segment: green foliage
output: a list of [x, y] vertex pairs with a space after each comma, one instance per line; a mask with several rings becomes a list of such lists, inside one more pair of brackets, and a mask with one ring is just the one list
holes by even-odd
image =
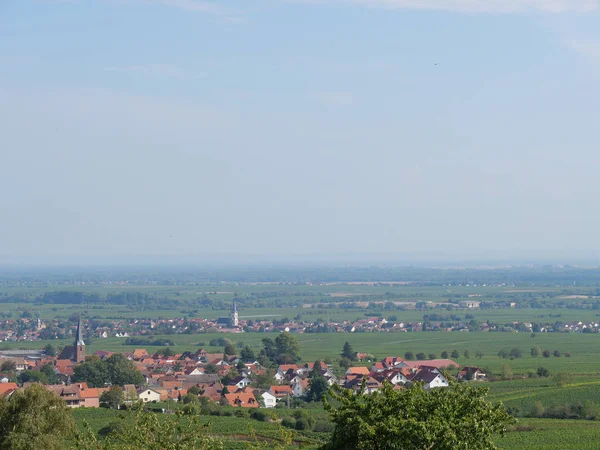
[[40, 372], [44, 374], [46, 376], [48, 384], [52, 384], [51, 385], [60, 383], [60, 380], [52, 364], [48, 363], [43, 366], [40, 370]]
[[288, 332], [284, 332], [279, 334], [274, 341], [270, 338], [266, 338], [262, 340], [263, 346], [264, 347], [261, 353], [264, 357], [276, 364], [287, 364], [294, 363], [300, 360], [299, 354], [300, 348], [296, 338]]
[[459, 358], [460, 354], [459, 355], [458, 349], [457, 351], [456, 349], [452, 351], [451, 356], [451, 357], [455, 359]]
[[143, 384], [144, 378], [135, 366], [133, 362], [128, 360], [123, 354], [115, 353], [105, 360], [96, 359], [92, 359], [75, 367], [74, 370], [73, 380], [77, 382], [87, 382], [90, 387], [103, 387], [106, 385], [118, 385], [133, 384], [138, 385]]
[[49, 356], [55, 356], [57, 353], [56, 349], [53, 344], [49, 343], [44, 348], [44, 352]]
[[28, 382], [35, 382], [43, 384], [48, 384], [48, 379], [46, 375], [40, 371], [27, 370], [21, 372], [17, 377], [17, 381], [21, 384]]
[[542, 352], [541, 348], [539, 346], [535, 346], [531, 348], [530, 353], [531, 357], [539, 357]]
[[328, 392], [329, 388], [329, 384], [325, 378], [321, 373], [321, 362], [317, 360], [314, 365], [314, 366], [309, 375], [309, 392], [307, 397], [309, 401], [321, 401], [324, 395]]
[[370, 395], [356, 395], [352, 391], [337, 387], [332, 390], [332, 397], [340, 405], [336, 407], [324, 400], [325, 407], [336, 426], [330, 441], [321, 449], [328, 450], [356, 449], [360, 450], [425, 449], [431, 450], [480, 449], [496, 449], [492, 439], [495, 435], [504, 433], [507, 426], [515, 421], [500, 404], [493, 406], [484, 399], [488, 390], [458, 383], [446, 389], [435, 389], [427, 391], [418, 385], [410, 389], [395, 391], [390, 383], [385, 382], [382, 390]]
[[200, 423], [196, 416], [184, 416], [183, 412], [174, 416], [160, 418], [157, 414], [150, 412], [144, 412], [141, 407], [136, 407], [129, 414], [119, 416], [119, 421], [111, 427], [104, 439], [98, 439], [86, 422], [84, 426], [84, 431], [76, 433], [77, 448], [83, 450], [136, 450], [140, 449], [151, 450], [201, 450], [224, 449], [223, 444], [220, 440], [207, 436], [207, 426]]
[[345, 341], [344, 345], [342, 349], [341, 357], [344, 358], [348, 358], [346, 359], [353, 360], [355, 357], [355, 353], [350, 343], [351, 342]]
[[242, 348], [241, 352], [240, 357], [244, 362], [254, 362], [256, 358], [253, 349], [249, 346], [247, 345]]
[[349, 359], [344, 357], [340, 359], [339, 364], [340, 368], [344, 370], [346, 370], [352, 365], [352, 361]]
[[15, 361], [11, 360], [5, 360], [0, 367], [0, 371], [5, 372], [12, 372], [16, 371], [16, 365]]
[[404, 359], [409, 360], [414, 360], [415, 358], [414, 353], [411, 351], [407, 351], [404, 355]]
[[234, 346], [230, 343], [228, 343], [224, 348], [224, 355], [231, 356], [236, 354], [236, 351]]
[[124, 398], [123, 389], [119, 386], [112, 386], [110, 389], [102, 393], [100, 397], [100, 402], [104, 404], [110, 408], [117, 409], [123, 402]]
[[538, 367], [537, 372], [537, 376], [542, 377], [549, 377], [550, 375], [550, 373], [548, 369], [542, 367]]
[[26, 389], [15, 391], [9, 399], [0, 397], [0, 450], [33, 450], [44, 449], [48, 450], [65, 448], [65, 438], [71, 435], [74, 429], [74, 422], [70, 410], [63, 401], [54, 393], [47, 390], [42, 385], [34, 384]]

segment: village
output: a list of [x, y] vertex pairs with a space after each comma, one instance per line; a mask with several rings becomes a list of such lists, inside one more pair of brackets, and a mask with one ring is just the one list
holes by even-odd
[[[46, 389], [56, 393], [72, 408], [86, 407], [95, 408], [108, 401], [108, 393], [120, 392], [118, 405], [139, 402], [181, 402], [190, 396], [228, 406], [248, 408], [275, 408], [280, 401], [289, 406], [291, 399], [305, 399], [311, 392], [311, 378], [317, 376], [326, 382], [326, 387], [338, 385], [360, 393], [368, 394], [378, 391], [387, 380], [396, 389], [404, 389], [407, 384], [421, 383], [426, 390], [450, 385], [446, 374], [450, 373], [459, 380], [486, 380], [486, 373], [475, 367], [465, 367], [461, 370], [456, 362], [450, 359], [409, 360], [399, 357], [387, 357], [379, 361], [371, 360], [372, 356], [364, 353], [355, 353], [352, 358], [361, 365], [348, 367], [344, 373], [336, 376], [330, 365], [320, 361], [290, 364], [279, 364], [276, 370], [269, 371], [256, 360], [226, 353], [208, 353], [205, 349], [177, 354], [166, 351], [150, 354], [145, 348], [123, 353], [99, 351], [87, 356], [83, 332], [83, 319], [78, 321], [73, 345], [64, 347], [59, 355], [50, 355], [43, 351], [31, 351], [9, 350], [0, 352], [0, 395], [9, 396], [18, 389], [23, 389], [43, 379], [34, 374], [50, 375], [56, 382], [45, 384]], [[92, 387], [86, 382], [74, 380], [77, 366], [90, 361], [109, 361], [117, 355], [132, 365], [140, 382]]]
[[[229, 316], [213, 319], [189, 317], [168, 318], [108, 319], [93, 318], [86, 320], [83, 331], [84, 337], [88, 340], [94, 339], [123, 338], [124, 344], [169, 345], [168, 337], [153, 343], [155, 335], [165, 336], [181, 334], [222, 333], [268, 333], [272, 332], [311, 333], [410, 332], [437, 331], [451, 332], [456, 331], [467, 332], [471, 331], [526, 332], [600, 332], [600, 321], [578, 321], [533, 323], [529, 321], [514, 321], [506, 323], [493, 323], [489, 321], [477, 321], [469, 312], [462, 317], [453, 312], [437, 313], [433, 311], [424, 313], [422, 321], [401, 321], [393, 314], [386, 318], [380, 315], [339, 322], [319, 320], [313, 321], [302, 320], [300, 315], [293, 319], [265, 320], [240, 319], [237, 304], [234, 300]], [[43, 321], [25, 314], [20, 318], [0, 319], [0, 341], [9, 342], [22, 342], [44, 340], [67, 339], [73, 336], [79, 316], [74, 315], [67, 319], [51, 319]], [[467, 301], [463, 306], [468, 310], [479, 309], [479, 302]], [[131, 339], [135, 337], [145, 338], [141, 340]]]

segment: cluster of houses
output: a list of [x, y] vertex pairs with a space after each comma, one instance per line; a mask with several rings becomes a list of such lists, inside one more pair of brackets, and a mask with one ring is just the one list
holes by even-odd
[[[342, 333], [377, 332], [464, 331], [528, 331], [551, 332], [600, 332], [600, 322], [558, 322], [551, 324], [537, 324], [516, 321], [511, 323], [501, 324], [461, 320], [456, 317], [448, 320], [430, 320], [424, 315], [424, 321], [391, 321], [379, 315], [350, 321], [318, 321], [312, 322], [299, 319], [277, 321], [265, 320], [243, 320], [239, 318], [237, 304], [234, 299], [228, 316], [215, 319], [197, 318], [182, 318], [97, 320], [88, 321], [82, 332], [86, 337], [100, 338], [119, 337], [124, 338], [140, 336], [150, 339], [155, 335], [190, 334], [209, 332], [226, 332], [231, 333], [254, 332], [280, 332], [303, 333], [335, 332]], [[28, 318], [10, 319], [0, 320], [0, 341], [27, 341], [61, 339], [72, 335], [76, 328], [72, 320], [54, 319], [46, 324], [39, 319]], [[480, 302], [469, 300], [460, 302], [459, 306], [467, 310], [480, 308]]]

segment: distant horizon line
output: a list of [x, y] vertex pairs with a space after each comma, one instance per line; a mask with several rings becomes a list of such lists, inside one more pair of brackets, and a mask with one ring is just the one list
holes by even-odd
[[196, 266], [217, 265], [221, 266], [258, 265], [262, 266], [270, 264], [285, 265], [374, 265], [417, 266], [422, 267], [441, 266], [481, 266], [568, 265], [600, 266], [600, 257], [598, 252], [589, 250], [575, 251], [541, 250], [520, 251], [491, 250], [476, 252], [427, 251], [399, 252], [339, 252], [307, 253], [214, 253], [178, 254], [110, 255], [92, 255], [20, 256], [0, 255], [0, 267], [31, 267], [116, 266]]

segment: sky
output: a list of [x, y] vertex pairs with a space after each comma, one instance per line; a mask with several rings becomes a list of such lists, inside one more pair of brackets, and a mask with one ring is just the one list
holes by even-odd
[[135, 256], [221, 255], [396, 254], [452, 256], [539, 253], [595, 255], [600, 249], [598, 113], [600, 102], [600, 0], [0, 0], [0, 261], [112, 258]]

